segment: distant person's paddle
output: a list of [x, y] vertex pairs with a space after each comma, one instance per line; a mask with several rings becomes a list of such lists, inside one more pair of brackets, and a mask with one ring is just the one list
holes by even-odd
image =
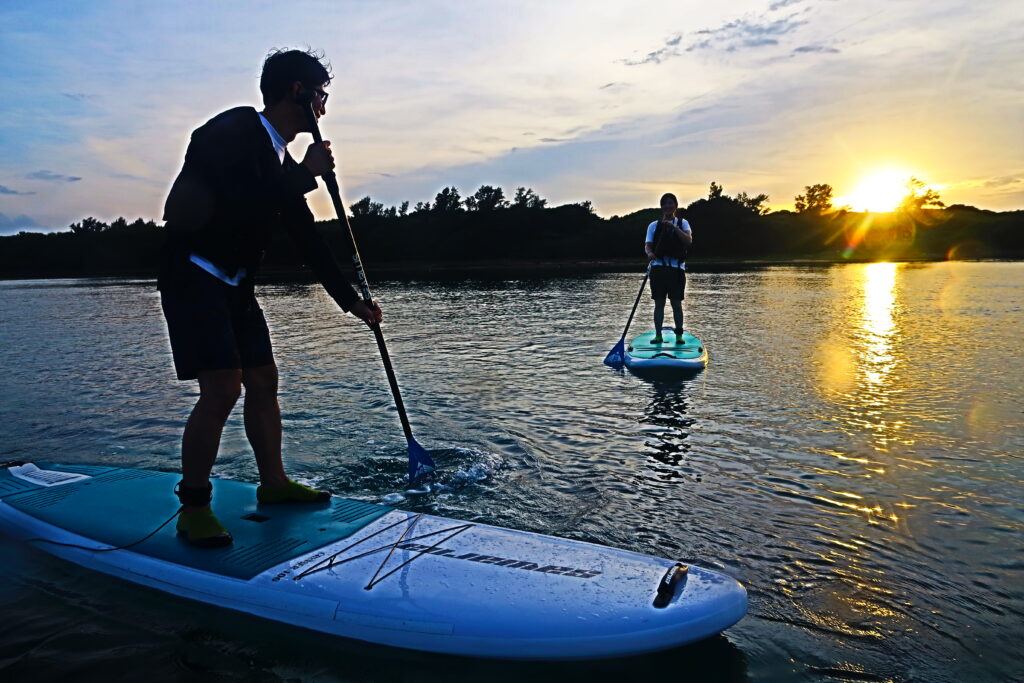
[[[425, 449], [414, 439], [396, 378], [380, 325], [376, 322], [368, 325], [373, 331], [394, 399], [404, 433], [407, 440], [409, 456], [409, 478], [411, 482], [421, 475], [433, 471], [436, 467], [432, 459]], [[353, 231], [341, 199], [339, 184], [333, 170], [321, 175], [330, 194], [338, 220], [344, 223], [350, 242], [352, 253], [352, 260], [356, 273], [362, 298], [368, 305], [372, 305], [372, 299]], [[311, 99], [305, 106], [311, 132], [316, 143], [323, 143]]]
[[648, 263], [646, 271], [639, 290], [620, 339], [608, 354], [604, 360], [604, 364], [618, 368], [623, 366], [625, 358], [625, 338], [649, 278], [653, 262]]
[[[607, 355], [603, 362], [607, 365], [617, 368], [621, 368], [625, 360], [625, 339], [641, 298], [653, 266], [653, 260], [648, 263], [644, 277], [620, 339]], [[657, 240], [655, 244], [655, 251], [656, 253], [664, 233], [659, 234], [656, 228]], [[659, 219], [659, 223], [665, 218], [663, 217]]]

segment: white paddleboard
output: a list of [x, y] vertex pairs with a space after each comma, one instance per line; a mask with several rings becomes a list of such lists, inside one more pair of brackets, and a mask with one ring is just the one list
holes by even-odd
[[747, 612], [746, 590], [727, 575], [661, 558], [586, 543], [405, 511], [336, 497], [322, 505], [258, 506], [254, 485], [214, 479], [214, 511], [236, 538], [230, 547], [214, 549], [193, 548], [175, 534], [173, 521], [147, 540], [124, 549], [102, 551], [139, 540], [173, 515], [179, 504], [172, 493], [177, 474], [96, 466], [28, 465], [0, 469], [0, 530], [76, 564], [178, 596], [348, 638], [431, 652], [506, 659], [579, 659], [624, 656], [670, 648], [713, 636], [734, 624]]

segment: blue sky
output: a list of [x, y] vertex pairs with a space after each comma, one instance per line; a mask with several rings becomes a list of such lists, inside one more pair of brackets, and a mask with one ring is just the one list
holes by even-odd
[[[554, 204], [590, 199], [602, 216], [652, 206], [663, 191], [675, 191], [685, 203], [703, 195], [712, 179], [731, 192], [768, 193], [775, 208], [787, 208], [804, 185], [826, 181], [844, 196], [863, 178], [882, 169], [917, 175], [938, 188], [945, 200], [995, 209], [1024, 208], [1024, 14], [1010, 2], [788, 0], [579, 2], [468, 2], [58, 2], [6, 0], [0, 14], [0, 234], [27, 229], [61, 229], [85, 216], [158, 218], [191, 131], [218, 111], [240, 104], [259, 104], [258, 79], [262, 57], [273, 47], [311, 46], [326, 51], [336, 73], [323, 130], [334, 146], [347, 201], [368, 195], [387, 204], [430, 200], [442, 186], [454, 184], [466, 195], [482, 184], [531, 187]], [[329, 202], [322, 191], [310, 198], [318, 217], [329, 217]], [[306, 142], [300, 136], [291, 146], [297, 156]]]

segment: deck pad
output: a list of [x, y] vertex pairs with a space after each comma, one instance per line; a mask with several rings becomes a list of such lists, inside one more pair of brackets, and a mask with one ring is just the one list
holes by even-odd
[[667, 357], [681, 359], [697, 359], [704, 353], [703, 344], [698, 338], [687, 332], [683, 332], [684, 344], [676, 344], [676, 334], [670, 330], [663, 330], [664, 344], [653, 344], [651, 340], [656, 336], [653, 330], [637, 336], [630, 344], [627, 350], [634, 358], [647, 359], [658, 357]]
[[[133, 547], [134, 552], [201, 570], [241, 579], [248, 579], [292, 557], [347, 537], [393, 509], [389, 507], [334, 497], [329, 503], [290, 505], [259, 505], [256, 500], [256, 485], [214, 478], [213, 511], [234, 536], [234, 543], [224, 548], [210, 549], [195, 548], [177, 535], [174, 523], [170, 523], [151, 538]], [[181, 475], [156, 471], [109, 468], [97, 468], [89, 479], [53, 487], [36, 486], [13, 477], [4, 470], [0, 479], [0, 496], [8, 505], [35, 518], [101, 543], [118, 546], [134, 542], [150, 533], [173, 514], [179, 505], [173, 490]], [[75, 471], [72, 467], [60, 467], [65, 471]]]
[[0, 470], [0, 500], [15, 494], [45, 488], [40, 484], [14, 477], [5, 468]]

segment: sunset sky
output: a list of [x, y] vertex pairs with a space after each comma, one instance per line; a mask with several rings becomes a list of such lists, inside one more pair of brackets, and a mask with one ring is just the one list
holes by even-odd
[[[85, 216], [160, 218], [164, 195], [178, 169], [191, 131], [219, 111], [241, 104], [259, 105], [258, 76], [263, 57], [273, 47], [311, 46], [325, 51], [336, 75], [322, 129], [335, 148], [345, 198], [350, 202], [368, 194], [386, 204], [431, 200], [441, 187], [455, 184], [466, 196], [482, 184], [532, 187], [552, 205], [589, 199], [604, 217], [653, 206], [663, 191], [676, 191], [684, 205], [703, 195], [714, 179], [728, 192], [768, 193], [774, 209], [792, 208], [793, 196], [812, 183], [828, 182], [845, 198], [867, 177], [915, 175], [939, 190], [944, 200], [998, 210], [1024, 208], [1024, 15], [1018, 3], [962, 0], [738, 0], [727, 3], [685, 1], [433, 2], [380, 1], [268, 2], [6, 2], [0, 7], [0, 235], [27, 229], [61, 229]], [[322, 190], [309, 197], [319, 218], [330, 217], [329, 200]], [[308, 138], [299, 137], [290, 148], [299, 157]]]

